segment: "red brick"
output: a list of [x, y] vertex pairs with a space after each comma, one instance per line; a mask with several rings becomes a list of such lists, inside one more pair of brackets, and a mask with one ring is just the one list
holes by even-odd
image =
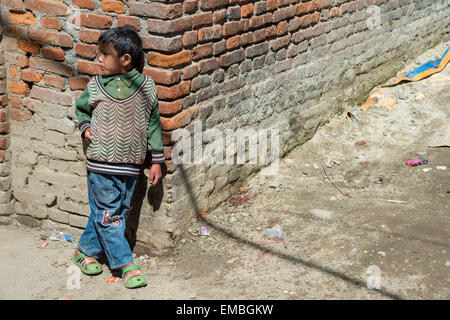
[[265, 37], [268, 38], [269, 38], [277, 36], [277, 27], [275, 25], [271, 25], [273, 26], [267, 27], [264, 29], [265, 33]]
[[42, 49], [42, 53], [45, 58], [60, 61], [64, 61], [65, 59], [64, 50], [60, 49], [62, 48], [48, 47], [43, 47]]
[[29, 69], [23, 71], [21, 77], [23, 81], [34, 82], [40, 82], [42, 79], [42, 75]]
[[198, 66], [200, 75], [201, 74], [206, 73], [214, 70], [219, 69], [220, 66], [218, 58], [210, 58], [212, 59], [208, 59], [200, 61]]
[[315, 0], [316, 8], [320, 10], [324, 8], [326, 8], [330, 7], [333, 3], [335, 1], [331, 0]]
[[288, 31], [288, 25], [287, 21], [284, 21], [280, 22], [277, 26], [277, 34], [278, 36], [286, 34]]
[[27, 95], [30, 91], [30, 90], [27, 84], [19, 82], [15, 82], [11, 81], [9, 83], [9, 92], [21, 95]]
[[196, 12], [198, 7], [198, 0], [193, 0], [195, 1], [183, 1], [183, 12], [186, 14], [191, 14]]
[[27, 53], [35, 54], [39, 54], [40, 52], [40, 45], [37, 43], [29, 42], [31, 41], [21, 39], [21, 40], [18, 41], [18, 45], [21, 50]]
[[73, 39], [70, 35], [66, 34], [48, 31], [40, 29], [37, 29], [33, 30], [29, 30], [28, 34], [31, 40], [58, 46], [72, 48], [73, 46]]
[[102, 4], [101, 7], [103, 12], [112, 12], [116, 13], [121, 14], [125, 12], [124, 7], [124, 3], [120, 1], [110, 0], [102, 0]]
[[21, 9], [23, 6], [23, 0], [2, 0], [1, 3], [1, 5], [12, 8]]
[[77, 63], [77, 71], [80, 73], [92, 75], [97, 75], [102, 74], [102, 70], [101, 65], [100, 63], [93, 62], [82, 60], [78, 60]]
[[172, 115], [176, 114], [182, 110], [183, 106], [183, 99], [179, 99], [179, 100], [169, 102], [163, 101], [159, 101], [158, 106], [158, 110], [160, 115]]
[[253, 3], [251, 3], [246, 5], [245, 5], [241, 7], [241, 17], [244, 18], [251, 16], [253, 12], [254, 8]]
[[[5, 79], [1, 80], [0, 81], [0, 94], [4, 94], [7, 93], [7, 80]], [[9, 80], [11, 80], [10, 78]]]
[[25, 68], [29, 66], [29, 60], [27, 56], [25, 55], [20, 54], [16, 54], [12, 62], [13, 64], [22, 68]]
[[19, 25], [7, 24], [9, 25], [4, 26], [4, 34], [11, 37], [20, 38], [26, 37], [28, 27]]
[[288, 46], [290, 42], [291, 36], [289, 33], [288, 35], [275, 39], [270, 42], [270, 46], [272, 50], [272, 51], [276, 51], [284, 47], [286, 47]]
[[9, 102], [9, 105], [15, 108], [20, 108], [22, 106], [21, 99], [18, 97], [15, 96], [11, 98]]
[[45, 84], [45, 85], [55, 87], [60, 89], [64, 89], [65, 87], [65, 78], [59, 77], [57, 76], [45, 75], [43, 79]]
[[227, 48], [228, 50], [232, 50], [233, 49], [241, 46], [240, 41], [240, 35], [237, 35], [227, 39]]
[[176, 85], [170, 87], [162, 86], [158, 85], [156, 86], [158, 95], [158, 99], [167, 100], [174, 100], [184, 96], [190, 93], [190, 81], [184, 81]]
[[0, 133], [9, 133], [10, 131], [10, 126], [9, 122], [5, 122], [7, 123], [0, 123]]
[[154, 81], [156, 84], [171, 85], [179, 82], [179, 81], [181, 77], [181, 71], [177, 70], [173, 71], [162, 70], [153, 68], [147, 68], [143, 70], [143, 74], [149, 75]]
[[266, 14], [258, 16], [253, 16], [255, 17], [250, 18], [249, 25], [250, 28], [255, 29], [259, 28], [262, 26], [272, 22], [272, 13], [266, 13]]
[[69, 86], [71, 90], [84, 90], [86, 86], [90, 79], [89, 77], [78, 77], [76, 78], [69, 78], [68, 80]]
[[[5, 150], [0, 150], [0, 163], [6, 162], [5, 161]], [[172, 171], [169, 171], [169, 166], [168, 168], [168, 172], [173, 172], [175, 169], [175, 164], [173, 164], [173, 161], [171, 161], [172, 163], [169, 165], [172, 167], [170, 167]], [[165, 161], [167, 167], [168, 165], [166, 160], [166, 162]]]
[[252, 43], [253, 41], [253, 32], [247, 32], [249, 33], [242, 34], [240, 37], [240, 46], [244, 47], [245, 46]]
[[222, 10], [214, 12], [213, 17], [213, 22], [216, 24], [221, 24], [225, 22], [227, 18], [227, 10], [225, 9]]
[[184, 110], [174, 116], [169, 118], [165, 117], [160, 117], [161, 119], [161, 126], [162, 130], [169, 131], [174, 130], [178, 128], [183, 127], [187, 125], [191, 122], [192, 117], [196, 111], [196, 109], [194, 108], [188, 108], [190, 109]]
[[278, 5], [277, 0], [267, 0], [267, 9], [270, 11], [272, 11], [278, 8]]
[[43, 28], [52, 29], [61, 30], [62, 28], [61, 24], [57, 18], [53, 17], [42, 17], [40, 20], [41, 25]]
[[19, 69], [17, 67], [13, 66], [12, 65], [9, 69], [9, 75], [10, 79], [14, 80], [18, 78], [19, 73]]
[[183, 34], [183, 46], [185, 47], [189, 47], [194, 45], [197, 44], [198, 40], [198, 32], [196, 31], [188, 31]]
[[172, 20], [168, 20], [148, 19], [147, 22], [147, 28], [150, 33], [163, 34], [169, 34], [180, 33], [184, 31], [188, 30], [192, 28], [192, 22], [193, 20], [191, 16], [181, 18]]
[[333, 7], [330, 11], [331, 18], [332, 17], [334, 17], [339, 16], [339, 11], [340, 11], [338, 7]]
[[125, 26], [126, 25], [130, 25], [136, 29], [138, 32], [140, 29], [140, 19], [135, 17], [121, 16], [119, 16], [117, 22], [119, 27]]
[[229, 4], [229, 0], [200, 0], [201, 2], [201, 6], [200, 4], [201, 9], [205, 11], [208, 10], [215, 9], [220, 7], [224, 7]]
[[90, 45], [79, 43], [77, 43], [75, 47], [75, 51], [78, 56], [90, 58], [95, 58], [96, 56], [97, 50], [97, 46], [95, 45]]
[[238, 21], [236, 21], [225, 23], [222, 30], [223, 32], [223, 36], [227, 36], [226, 37], [230, 36], [243, 32], [244, 28], [244, 21], [242, 20]]
[[164, 68], [172, 68], [189, 63], [192, 59], [190, 50], [185, 50], [178, 53], [170, 55], [167, 55], [155, 52], [149, 52], [147, 56], [147, 60], [149, 65], [157, 66]]
[[167, 37], [162, 37], [150, 35], [150, 36], [141, 37], [144, 49], [148, 49], [160, 51], [164, 52], [169, 53], [175, 52], [181, 50], [183, 46], [182, 35], [175, 37], [171, 38]]
[[209, 41], [214, 40], [220, 39], [222, 36], [222, 27], [221, 25], [217, 25], [215, 26], [203, 28], [198, 31], [198, 41], [201, 42]]
[[55, 91], [51, 89], [39, 87], [36, 85], [34, 85], [30, 93], [30, 97], [35, 99], [39, 99], [39, 100], [57, 104], [70, 105], [72, 105], [72, 95], [69, 93], [63, 93]]
[[75, 21], [79, 21], [80, 25], [86, 27], [96, 29], [108, 29], [112, 26], [113, 18], [109, 16], [106, 16], [94, 14], [80, 13], [78, 17], [76, 18], [80, 20], [72, 19], [72, 21], [69, 22], [74, 23]]
[[35, 69], [47, 71], [68, 77], [73, 75], [73, 71], [72, 67], [64, 63], [51, 60], [44, 59], [37, 57], [30, 57], [30, 66]]
[[213, 13], [211, 12], [207, 12], [198, 14], [192, 16], [192, 28], [196, 29], [197, 28], [203, 26], [212, 25], [213, 21]]
[[95, 0], [73, 0], [72, 2], [72, 6], [80, 8], [88, 9], [92, 10], [95, 9]]
[[137, 2], [128, 2], [128, 14], [134, 16], [141, 16], [153, 18], [164, 19], [168, 19], [168, 20], [180, 17], [183, 13], [183, 4], [164, 5], [166, 4], [148, 3], [148, 4]]
[[22, 110], [14, 108], [9, 110], [9, 117], [14, 120], [19, 121], [26, 121], [31, 119], [32, 117], [32, 113], [28, 110]]
[[2, 122], [7, 120], [7, 112], [4, 110], [0, 110], [0, 121]]
[[61, 16], [65, 16], [68, 14], [67, 9], [69, 7], [60, 1], [48, 0], [25, 0], [24, 4], [26, 9], [39, 12], [48, 14]]
[[10, 139], [5, 137], [1, 137], [3, 138], [0, 138], [0, 149], [4, 149], [3, 150], [8, 148], [10, 143]]
[[241, 48], [232, 52], [224, 54], [220, 56], [220, 66], [225, 67], [227, 67], [235, 63], [242, 62], [245, 58], [245, 50]]
[[301, 3], [296, 5], [296, 15], [302, 15], [311, 12], [315, 10], [315, 0], [314, 1], [304, 2], [306, 3]]
[[198, 75], [198, 65], [192, 65], [185, 67], [183, 70], [183, 80], [188, 80], [193, 78]]
[[205, 57], [212, 56], [213, 54], [213, 45], [212, 43], [208, 43], [203, 45], [198, 46], [193, 49], [193, 53], [192, 58], [194, 61], [199, 60]]
[[79, 33], [80, 40], [87, 43], [98, 43], [98, 39], [101, 33], [99, 31], [87, 30], [80, 30]]
[[19, 24], [36, 25], [37, 21], [36, 17], [30, 12], [10, 12], [9, 17], [10, 22], [14, 24]]

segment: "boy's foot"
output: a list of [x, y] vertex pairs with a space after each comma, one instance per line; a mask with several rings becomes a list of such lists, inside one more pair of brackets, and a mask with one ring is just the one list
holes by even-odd
[[102, 272], [102, 267], [95, 258], [86, 256], [77, 248], [72, 259], [75, 264], [80, 268], [82, 272], [88, 275], [96, 275]]
[[147, 282], [145, 277], [141, 275], [140, 270], [140, 266], [131, 263], [121, 268], [122, 270], [122, 279], [124, 283], [127, 288], [137, 288], [142, 287], [147, 285]]

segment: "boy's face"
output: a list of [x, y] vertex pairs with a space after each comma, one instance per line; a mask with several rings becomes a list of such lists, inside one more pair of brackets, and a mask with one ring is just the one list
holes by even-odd
[[121, 57], [119, 57], [115, 49], [111, 46], [98, 46], [98, 59], [101, 65], [102, 71], [104, 76], [106, 76], [125, 73], [130, 68], [131, 62], [131, 57], [129, 54], [125, 54]]

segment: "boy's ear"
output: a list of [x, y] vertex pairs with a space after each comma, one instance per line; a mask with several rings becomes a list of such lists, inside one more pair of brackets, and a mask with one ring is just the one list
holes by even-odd
[[123, 67], [127, 67], [132, 62], [132, 58], [130, 54], [128, 53], [126, 53], [120, 57], [120, 60]]

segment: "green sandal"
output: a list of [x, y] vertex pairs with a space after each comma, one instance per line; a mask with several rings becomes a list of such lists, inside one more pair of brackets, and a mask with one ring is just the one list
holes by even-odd
[[122, 274], [122, 278], [124, 282], [126, 288], [137, 288], [142, 287], [147, 285], [147, 281], [145, 277], [140, 275], [140, 271], [138, 270], [138, 274], [134, 276], [132, 276], [127, 272], [133, 269], [141, 269], [139, 265], [133, 265], [124, 269]]
[[84, 274], [91, 275], [96, 275], [102, 272], [102, 267], [93, 257], [89, 257], [82, 253], [81, 252], [78, 256], [74, 257], [72, 257], [73, 262], [79, 267]]

